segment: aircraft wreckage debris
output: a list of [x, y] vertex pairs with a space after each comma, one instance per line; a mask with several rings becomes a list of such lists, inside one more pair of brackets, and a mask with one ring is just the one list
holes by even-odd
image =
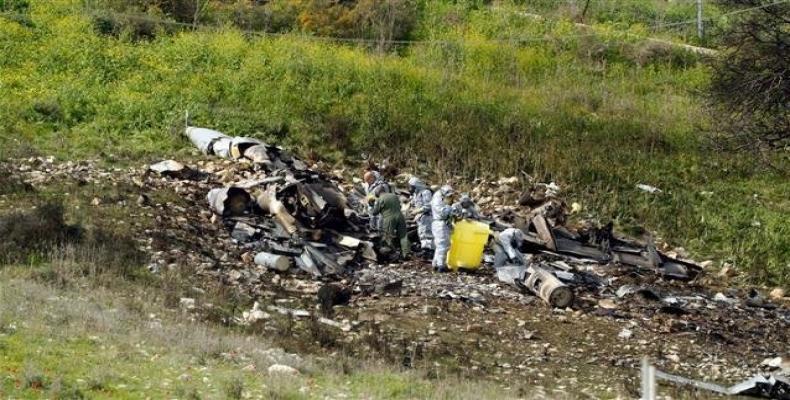
[[[235, 318], [242, 325], [275, 318], [314, 319], [320, 324], [353, 334], [360, 321], [328, 320], [336, 304], [358, 309], [368, 302], [386, 299], [454, 304], [491, 316], [503, 303], [520, 306], [543, 302], [562, 318], [601, 317], [619, 321], [639, 321], [639, 326], [617, 327], [614, 338], [631, 344], [640, 340], [644, 330], [663, 335], [700, 335], [702, 340], [728, 345], [760, 341], [769, 329], [773, 341], [785, 339], [790, 320], [785, 293], [780, 289], [762, 293], [723, 288], [721, 284], [737, 272], [733, 266], [721, 277], [706, 272], [702, 265], [689, 260], [682, 249], [673, 250], [662, 244], [624, 238], [614, 233], [613, 226], [582, 222], [575, 229], [566, 223], [569, 213], [559, 185], [535, 183], [528, 177], [476, 181], [467, 188], [493, 232], [515, 227], [524, 233], [524, 265], [508, 265], [493, 270], [491, 244], [486, 245], [484, 267], [470, 273], [434, 273], [426, 263], [415, 259], [390, 265], [378, 257], [379, 234], [370, 228], [363, 191], [343, 170], [332, 170], [320, 162], [304, 162], [283, 149], [253, 138], [234, 138], [213, 130], [189, 127], [186, 132], [198, 149], [217, 158], [184, 163], [170, 160], [140, 169], [103, 170], [92, 162], [58, 162], [38, 157], [9, 166], [32, 187], [66, 179], [92, 184], [125, 177], [133, 192], [130, 203], [138, 213], [153, 219], [156, 224], [137, 240], [152, 258], [149, 268], [154, 273], [188, 266], [196, 274], [248, 294], [259, 304]], [[269, 305], [282, 293], [312, 301], [324, 314], [321, 318], [305, 304]], [[317, 295], [330, 281], [343, 296]], [[434, 318], [443, 314], [434, 304], [419, 304]], [[177, 200], [163, 199], [156, 191], [175, 192]], [[98, 207], [123, 200], [102, 196]], [[753, 371], [732, 377], [731, 382], [755, 375]], [[389, 176], [396, 187], [408, 178]], [[759, 360], [780, 355], [762, 350]], [[369, 318], [381, 321], [388, 318], [377, 313]], [[181, 307], [191, 309], [192, 303], [185, 299]], [[408, 193], [396, 190], [405, 202]], [[411, 221], [407, 230], [417, 231]]]

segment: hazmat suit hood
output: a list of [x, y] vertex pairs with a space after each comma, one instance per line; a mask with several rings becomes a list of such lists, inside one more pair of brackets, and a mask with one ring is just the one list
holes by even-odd
[[459, 203], [464, 207], [469, 207], [474, 206], [474, 202], [473, 202], [471, 197], [466, 193], [465, 193], [461, 195]]
[[417, 177], [413, 176], [408, 180], [408, 184], [413, 190], [414, 191], [419, 191], [427, 189], [427, 185], [420, 179]]

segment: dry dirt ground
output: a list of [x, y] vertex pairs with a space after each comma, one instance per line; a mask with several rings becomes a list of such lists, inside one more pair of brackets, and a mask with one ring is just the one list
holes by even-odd
[[[33, 198], [61, 198], [72, 221], [124, 230], [150, 258], [153, 271], [162, 276], [174, 271], [189, 282], [169, 299], [172, 307], [179, 307], [180, 298], [195, 298], [194, 319], [234, 325], [256, 300], [268, 315], [242, 329], [264, 335], [286, 350], [349, 364], [356, 359], [377, 359], [421, 371], [428, 377], [456, 376], [495, 381], [517, 393], [545, 392], [548, 397], [638, 397], [640, 360], [646, 355], [660, 369], [674, 374], [726, 384], [736, 383], [761, 371], [760, 363], [767, 358], [790, 355], [790, 309], [786, 300], [775, 300], [766, 307], [747, 305], [749, 288], [735, 286], [709, 272], [693, 282], [664, 281], [650, 274], [607, 265], [595, 270], [613, 281], [609, 289], [578, 288], [573, 306], [566, 309], [551, 309], [538, 299], [499, 283], [489, 267], [473, 273], [432, 273], [429, 262], [414, 259], [404, 264], [365, 267], [370, 275], [402, 281], [402, 287], [365, 294], [356, 291], [348, 305], [335, 307], [333, 318], [343, 329], [320, 323], [315, 294], [322, 283], [303, 274], [273, 273], [243, 260], [247, 250], [233, 243], [227, 230], [213, 218], [205, 203], [206, 183], [153, 176], [142, 168], [104, 168], [93, 162], [59, 163], [44, 159], [31, 159], [5, 164], [5, 184], [20, 189], [4, 195], [0, 206], [4, 212], [31, 207]], [[681, 307], [639, 293], [620, 298], [613, 294], [617, 288], [630, 282], [649, 287], [664, 297], [682, 298]], [[673, 397], [708, 398], [705, 392], [662, 386], [660, 392]], [[312, 313], [304, 317], [280, 314], [271, 306]]]

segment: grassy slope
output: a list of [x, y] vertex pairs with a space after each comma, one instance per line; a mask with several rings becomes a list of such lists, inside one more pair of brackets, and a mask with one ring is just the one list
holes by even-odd
[[[721, 15], [728, 10], [722, 10], [717, 2], [703, 2], [703, 9], [704, 29], [707, 33], [701, 41], [697, 36], [696, 15], [696, 2], [692, 0], [678, 1], [648, 0], [608, 0], [604, 1], [590, 1], [584, 18], [585, 22], [592, 22], [610, 24], [622, 29], [638, 25], [653, 30], [655, 35], [673, 37], [686, 43], [708, 45], [715, 41], [715, 35], [710, 34], [722, 23]], [[523, 7], [526, 11], [557, 18], [567, 17], [580, 18], [585, 6], [586, 0], [557, 1], [553, 0], [533, 0], [524, 2]]]
[[226, 328], [191, 322], [188, 314], [162, 307], [149, 299], [150, 292], [117, 284], [110, 290], [81, 282], [85, 289], [58, 289], [31, 281], [24, 269], [7, 269], [1, 271], [0, 288], [0, 397], [24, 399], [47, 398], [71, 399], [92, 398], [102, 399], [183, 398], [255, 398], [278, 399], [335, 398], [505, 398], [514, 396], [486, 383], [440, 379], [429, 380], [414, 372], [400, 371], [371, 362], [367, 364], [356, 359], [351, 370], [344, 371], [339, 360], [302, 360], [295, 365], [302, 373], [298, 376], [271, 376], [265, 372], [272, 361], [264, 355], [272, 346], [260, 335], [245, 335]]
[[[9, 95], [0, 96], [0, 132], [12, 149], [34, 148], [63, 157], [101, 157], [112, 161], [177, 156], [190, 147], [180, 136], [184, 110], [189, 109], [196, 124], [213, 127], [233, 134], [254, 134], [335, 160], [368, 152], [404, 165], [423, 165], [443, 177], [461, 174], [468, 177], [526, 172], [540, 179], [555, 179], [594, 216], [614, 219], [623, 230], [640, 224], [675, 245], [685, 246], [699, 257], [730, 258], [758, 279], [787, 283], [790, 236], [786, 222], [790, 181], [751, 167], [751, 160], [706, 149], [702, 135], [707, 121], [696, 94], [704, 88], [708, 71], [684, 54], [663, 51], [616, 33], [611, 25], [599, 25], [600, 35], [582, 38], [570, 22], [535, 22], [504, 7], [476, 10], [431, 1], [415, 36], [447, 42], [411, 46], [389, 55], [373, 55], [363, 50], [288, 37], [251, 40], [234, 31], [185, 33], [137, 44], [95, 35], [89, 19], [74, 12], [71, 2], [33, 2], [32, 28], [0, 18], [0, 47], [7, 56], [0, 60], [0, 88]], [[639, 182], [660, 186], [665, 193], [649, 196], [633, 188]], [[489, 40], [504, 37], [536, 39], [524, 45]]]

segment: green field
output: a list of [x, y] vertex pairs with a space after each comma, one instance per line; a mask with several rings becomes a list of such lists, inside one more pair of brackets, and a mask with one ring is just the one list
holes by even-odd
[[[30, 8], [8, 11], [0, 20], [0, 134], [2, 158], [43, 154], [65, 159], [98, 158], [111, 163], [137, 163], [164, 157], [184, 157], [192, 150], [181, 134], [186, 110], [195, 124], [237, 134], [257, 136], [291, 147], [308, 156], [339, 164], [369, 154], [404, 167], [433, 172], [432, 180], [456, 176], [471, 178], [529, 174], [540, 180], [554, 180], [566, 189], [567, 199], [583, 204], [585, 214], [603, 220], [613, 219], [621, 231], [634, 232], [639, 227], [655, 232], [660, 239], [689, 250], [695, 258], [732, 262], [748, 281], [786, 285], [790, 276], [789, 182], [784, 171], [765, 169], [753, 155], [718, 152], [708, 139], [711, 118], [702, 103], [710, 72], [699, 57], [666, 45], [643, 40], [649, 34], [679, 40], [687, 37], [676, 32], [651, 32], [649, 21], [685, 19], [690, 11], [684, 5], [672, 18], [623, 13], [614, 18], [599, 6], [587, 21], [595, 28], [582, 31], [558, 9], [532, 1], [530, 11], [547, 13], [541, 21], [520, 14], [524, 6], [501, 1], [492, 6], [477, 2], [424, 2], [408, 39], [415, 40], [382, 52], [369, 47], [323, 40], [301, 33], [269, 35], [246, 34], [231, 26], [194, 30], [154, 21], [153, 38], [138, 38], [130, 28], [107, 36], [82, 1], [31, 1]], [[658, 186], [664, 192], [654, 196], [635, 189], [637, 182]], [[641, 2], [641, 9], [650, 10], [652, 2]]]

